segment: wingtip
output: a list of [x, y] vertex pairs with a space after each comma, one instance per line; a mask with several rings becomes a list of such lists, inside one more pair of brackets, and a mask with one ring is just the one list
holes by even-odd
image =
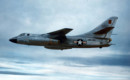
[[74, 30], [71, 28], [65, 28], [63, 29]]

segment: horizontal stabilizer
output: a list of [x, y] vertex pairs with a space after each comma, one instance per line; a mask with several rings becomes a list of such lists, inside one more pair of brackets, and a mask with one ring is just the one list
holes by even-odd
[[115, 27], [108, 27], [103, 29], [102, 29], [94, 33], [95, 34], [106, 34], [107, 33]]

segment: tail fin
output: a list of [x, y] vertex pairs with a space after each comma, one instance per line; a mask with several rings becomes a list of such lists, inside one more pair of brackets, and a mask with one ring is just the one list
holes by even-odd
[[91, 31], [80, 36], [87, 36], [90, 37], [88, 36], [99, 38], [110, 38], [112, 33], [112, 31], [115, 26], [116, 20], [117, 22], [118, 17], [111, 17], [105, 21], [100, 25]]

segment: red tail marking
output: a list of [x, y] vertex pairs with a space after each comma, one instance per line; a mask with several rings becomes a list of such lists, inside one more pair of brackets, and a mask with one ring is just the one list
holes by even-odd
[[112, 20], [109, 20], [108, 23], [111, 24], [112, 22]]

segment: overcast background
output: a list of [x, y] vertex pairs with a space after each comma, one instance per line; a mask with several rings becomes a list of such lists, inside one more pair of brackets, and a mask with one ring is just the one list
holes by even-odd
[[[88, 80], [130, 80], [130, 31], [129, 33], [130, 27], [130, 0], [0, 0], [0, 80]], [[90, 31], [111, 16], [117, 16], [118, 20], [115, 28], [113, 33], [118, 35], [113, 35], [112, 38], [113, 39], [112, 43], [117, 45], [113, 45], [107, 48], [101, 48], [103, 49], [96, 48], [88, 49], [90, 48], [84, 49], [78, 49], [62, 50], [64, 51], [58, 50], [50, 50], [43, 47], [34, 46], [30, 46], [15, 44], [8, 41], [9, 38], [13, 37], [25, 32], [32, 33], [41, 34], [46, 33], [57, 30], [63, 28], [73, 28], [74, 30], [66, 35], [75, 35], [84, 33]]]

